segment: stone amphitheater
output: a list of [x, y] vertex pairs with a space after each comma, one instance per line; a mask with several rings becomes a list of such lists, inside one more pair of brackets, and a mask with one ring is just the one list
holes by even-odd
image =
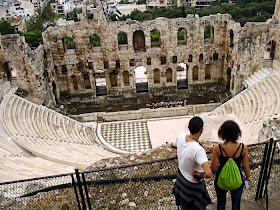
[[[142, 152], [169, 142], [180, 132], [185, 130], [188, 121], [194, 114], [204, 117], [206, 130], [202, 140], [216, 142], [218, 126], [226, 119], [234, 119], [239, 123], [243, 131], [242, 141], [249, 144], [262, 141], [271, 136], [270, 132], [264, 132], [263, 128], [264, 120], [279, 118], [280, 112], [280, 27], [280, 0], [276, 0], [275, 13], [273, 18], [261, 23], [246, 23], [243, 28], [228, 15], [217, 14], [206, 17], [191, 16], [175, 19], [156, 18], [156, 20], [140, 22], [129, 20], [122, 22], [108, 22], [104, 15], [102, 2], [85, 0], [83, 4], [83, 13], [81, 21], [73, 24], [48, 28], [43, 34], [44, 44], [35, 49], [30, 49], [23, 38], [18, 35], [10, 35], [0, 36], [0, 98], [1, 102], [0, 139], [0, 182], [10, 181], [72, 172], [76, 168], [83, 170], [95, 162], [107, 158], [129, 153]], [[161, 99], [168, 101], [183, 100], [198, 96], [204, 98], [210, 96], [217, 99], [217, 103], [195, 104], [167, 108], [130, 110], [118, 112], [98, 112], [75, 115], [65, 115], [55, 111], [57, 107], [75, 106], [82, 104], [104, 107], [113, 104], [134, 104]], [[141, 66], [146, 69], [146, 82], [137, 83], [135, 69]], [[87, 7], [90, 3], [98, 9], [94, 20], [87, 20]], [[155, 28], [160, 31], [160, 41], [156, 44], [151, 42], [150, 33]], [[178, 78], [178, 63], [185, 63], [185, 79]], [[127, 35], [127, 44], [118, 44], [118, 35], [121, 31]], [[211, 38], [204, 38], [205, 27], [211, 25]], [[185, 30], [184, 40], [177, 39], [177, 31]], [[66, 47], [66, 38], [70, 38], [74, 45], [74, 49]], [[92, 36], [101, 39], [99, 44], [92, 44]]]

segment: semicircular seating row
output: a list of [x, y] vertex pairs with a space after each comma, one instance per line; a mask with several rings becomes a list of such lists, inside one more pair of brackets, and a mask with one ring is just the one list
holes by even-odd
[[46, 176], [68, 173], [73, 172], [73, 166], [68, 166], [64, 164], [61, 164], [37, 157], [34, 156], [21, 148], [13, 142], [2, 136], [0, 138], [0, 182], [6, 182], [25, 179]]
[[97, 141], [93, 129], [89, 128], [74, 120], [42, 106], [37, 105], [12, 93], [8, 93], [4, 98], [1, 104], [1, 116], [3, 125], [7, 133], [16, 144], [36, 157], [52, 162], [65, 165], [66, 169], [69, 165], [72, 168], [84, 169], [93, 163], [104, 158], [119, 156], [117, 154], [109, 150]]
[[234, 113], [244, 125], [248, 130], [251, 133], [252, 137], [257, 139], [259, 131], [262, 129], [262, 120], [266, 117], [280, 117], [280, 72], [275, 70], [274, 70], [271, 75], [264, 79], [260, 81], [255, 85], [249, 89], [243, 91], [210, 113], [209, 115], [220, 115]]

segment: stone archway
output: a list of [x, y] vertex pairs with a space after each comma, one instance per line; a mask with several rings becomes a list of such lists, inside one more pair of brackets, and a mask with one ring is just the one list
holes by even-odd
[[211, 78], [211, 64], [206, 64], [205, 71], [205, 80], [210, 80]]
[[228, 68], [227, 71], [227, 81], [226, 86], [227, 90], [230, 90], [231, 74], [232, 71], [231, 68]]
[[198, 66], [194, 66], [193, 69], [193, 81], [197, 81], [198, 79]]
[[8, 61], [4, 63], [3, 66], [4, 74], [4, 78], [5, 78], [9, 81], [11, 81], [12, 74], [9, 66]]
[[153, 72], [154, 84], [159, 84], [160, 82], [160, 70], [158, 69], [154, 69]]
[[177, 87], [178, 91], [180, 89], [187, 89], [188, 87], [188, 65], [187, 65], [184, 63], [179, 63], [176, 69], [176, 73]]
[[144, 92], [148, 92], [148, 80], [147, 71], [145, 67], [144, 66], [140, 66], [138, 67], [134, 70], [135, 76], [136, 87], [136, 91], [137, 93]]
[[111, 87], [117, 87], [117, 73], [114, 71], [110, 73], [110, 79]]
[[123, 78], [124, 86], [129, 86], [130, 85], [129, 78], [129, 72], [128, 71], [124, 71], [123, 74]]
[[74, 91], [75, 90], [78, 90], [78, 83], [77, 79], [75, 75], [72, 75], [71, 78], [73, 86]]
[[84, 82], [85, 88], [86, 89], [91, 89], [91, 84], [89, 76], [89, 74], [87, 73], [83, 75]]
[[57, 94], [57, 90], [55, 82], [52, 82], [52, 92], [54, 96], [55, 102], [55, 104], [59, 104], [59, 102]]
[[270, 53], [270, 57], [273, 61], [275, 55], [276, 43], [273, 39], [271, 42]]
[[143, 31], [139, 30], [138, 30], [134, 32], [133, 35], [133, 46], [135, 51], [145, 51], [145, 36]]
[[173, 77], [172, 73], [172, 69], [170, 68], [169, 67], [166, 71], [166, 82], [168, 83], [172, 82], [172, 77]]

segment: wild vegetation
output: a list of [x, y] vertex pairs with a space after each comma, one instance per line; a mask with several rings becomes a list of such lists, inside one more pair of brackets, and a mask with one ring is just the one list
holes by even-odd
[[206, 16], [219, 13], [224, 14], [226, 13], [231, 14], [234, 20], [241, 23], [242, 27], [246, 22], [264, 22], [274, 14], [275, 0], [238, 0], [236, 4], [229, 4], [227, 0], [214, 2], [211, 6], [202, 8], [194, 8], [186, 6], [184, 7], [164, 7], [160, 8], [156, 7], [142, 12], [138, 10], [134, 10], [128, 15], [124, 15], [119, 18], [119, 20], [125, 20], [129, 18], [133, 20], [143, 21], [156, 19], [158, 17], [165, 17], [170, 19], [173, 18], [185, 17], [189, 14], [197, 14], [200, 16]]

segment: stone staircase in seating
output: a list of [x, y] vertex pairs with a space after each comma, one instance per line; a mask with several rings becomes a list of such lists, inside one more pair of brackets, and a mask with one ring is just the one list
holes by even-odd
[[262, 120], [267, 117], [280, 117], [280, 71], [274, 70], [268, 75], [264, 76], [264, 78], [260, 80], [250, 87], [250, 88], [243, 91], [234, 97], [211, 112], [209, 115], [220, 115], [234, 113], [240, 120], [248, 130], [251, 134], [253, 138], [257, 139], [259, 131], [262, 129]]

